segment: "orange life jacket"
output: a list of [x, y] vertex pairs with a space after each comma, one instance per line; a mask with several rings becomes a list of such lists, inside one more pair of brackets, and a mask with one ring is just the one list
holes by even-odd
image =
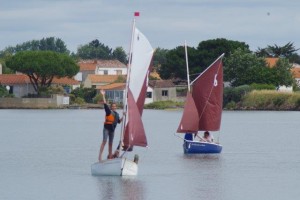
[[109, 115], [105, 117], [105, 121], [104, 124], [113, 124], [115, 120], [115, 117], [112, 113], [110, 114]]

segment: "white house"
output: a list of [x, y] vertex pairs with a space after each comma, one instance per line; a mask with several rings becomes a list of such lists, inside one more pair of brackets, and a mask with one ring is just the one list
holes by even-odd
[[147, 88], [147, 92], [145, 102], [145, 104], [153, 103], [153, 87], [149, 86]]
[[101, 61], [97, 63], [95, 71], [96, 76], [97, 75], [127, 75], [127, 66], [119, 61], [117, 60], [101, 60]]
[[81, 82], [85, 82], [86, 78], [90, 75], [126, 75], [127, 73], [127, 69], [126, 65], [117, 60], [82, 60], [78, 62], [79, 67], [80, 65], [80, 70], [78, 74], [75, 77], [75, 79]]

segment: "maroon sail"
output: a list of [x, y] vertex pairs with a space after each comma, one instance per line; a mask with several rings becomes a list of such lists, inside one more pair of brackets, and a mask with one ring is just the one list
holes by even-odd
[[141, 90], [137, 99], [137, 102], [136, 103], [138, 108], [141, 115], [141, 117], [143, 112], [146, 96], [147, 92], [148, 82], [149, 77], [148, 77], [150, 69], [150, 67], [149, 65], [148, 72], [145, 77], [144, 79], [143, 86], [142, 84]]
[[141, 115], [136, 103], [133, 97], [133, 95], [130, 89], [128, 89], [128, 116], [125, 133], [123, 141], [125, 147], [129, 147], [138, 146], [146, 147], [147, 145], [147, 141], [143, 124], [141, 117]]
[[198, 131], [199, 117], [197, 109], [193, 98], [191, 93], [189, 92], [188, 92], [186, 100], [182, 117], [181, 121], [177, 130], [178, 133], [194, 133]]
[[223, 96], [223, 66], [222, 59], [224, 55], [223, 54], [201, 74], [192, 82], [192, 95], [196, 105], [199, 116], [199, 121], [198, 130], [207, 131], [217, 131], [220, 129], [221, 121], [222, 110]]

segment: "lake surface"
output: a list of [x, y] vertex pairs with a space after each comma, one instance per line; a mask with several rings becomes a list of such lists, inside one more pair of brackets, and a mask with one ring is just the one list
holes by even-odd
[[[182, 145], [182, 140], [174, 136], [183, 111], [165, 111], [145, 110], [143, 119], [148, 139], [149, 148], [134, 148], [139, 155], [139, 173], [137, 177], [96, 177], [90, 175], [90, 165], [97, 160], [100, 143], [102, 139], [102, 126], [104, 118], [104, 110], [0, 110], [0, 200], [36, 200], [73, 199], [97, 200], [101, 199], [144, 200], [168, 199], [177, 200], [194, 199], [217, 200], [241, 200], [266, 199], [270, 200], [299, 199], [300, 195], [300, 112], [230, 111], [223, 111], [222, 127], [219, 133], [223, 149], [222, 154], [215, 156], [188, 156], [183, 154]], [[115, 148], [120, 132], [120, 127], [117, 128], [115, 140]]]

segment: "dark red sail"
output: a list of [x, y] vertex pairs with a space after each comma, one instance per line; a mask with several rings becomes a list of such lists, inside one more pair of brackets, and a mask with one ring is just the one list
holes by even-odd
[[128, 89], [128, 109], [127, 118], [128, 116], [125, 133], [123, 142], [126, 147], [140, 146], [145, 147], [147, 146], [147, 141], [143, 124], [141, 117], [141, 115], [136, 103], [133, 97], [133, 95], [130, 89]]
[[197, 109], [193, 98], [191, 93], [189, 92], [188, 91], [186, 100], [182, 117], [181, 121], [177, 130], [178, 133], [194, 133], [198, 131], [199, 119], [199, 117]]
[[224, 53], [211, 65], [201, 74], [192, 82], [192, 95], [199, 114], [199, 123], [198, 130], [206, 131], [217, 131], [220, 129], [221, 121], [222, 110], [223, 96], [223, 65], [222, 60]]

